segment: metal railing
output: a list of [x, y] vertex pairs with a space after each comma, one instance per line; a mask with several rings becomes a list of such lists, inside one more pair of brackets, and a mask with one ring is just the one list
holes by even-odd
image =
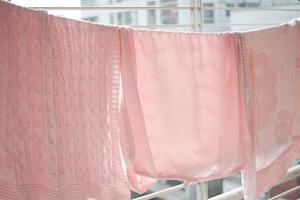
[[[243, 198], [243, 189], [244, 188], [240, 187], [231, 191], [227, 192], [224, 193], [208, 199], [207, 183], [200, 183], [198, 184], [197, 185], [197, 200], [242, 200]], [[169, 192], [170, 192], [183, 189], [185, 187], [184, 183], [179, 185], [175, 186], [162, 190], [133, 199], [134, 200], [148, 200], [152, 198], [158, 197]], [[299, 177], [300, 177], [300, 164], [289, 169], [286, 176], [278, 185]], [[300, 190], [300, 186], [295, 187], [275, 196], [268, 199], [269, 200], [274, 200]]]

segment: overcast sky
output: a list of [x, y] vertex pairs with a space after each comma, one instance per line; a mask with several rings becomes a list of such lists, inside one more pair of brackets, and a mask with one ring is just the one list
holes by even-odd
[[[58, 6], [56, 7], [63, 6], [80, 6], [80, 0], [53, 0], [49, 1], [41, 0], [11, 0], [11, 2], [19, 5], [27, 7], [36, 6]], [[58, 16], [63, 16], [71, 18], [80, 19], [80, 11], [76, 11], [72, 10], [73, 11], [67, 10], [61, 10], [57, 11], [51, 10], [52, 11], [47, 11], [51, 14], [60, 15]]]

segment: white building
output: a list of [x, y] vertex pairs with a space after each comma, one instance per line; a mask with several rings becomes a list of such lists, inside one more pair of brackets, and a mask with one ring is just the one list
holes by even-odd
[[[193, 15], [190, 9], [182, 10], [170, 9], [156, 10], [152, 9], [144, 10], [123, 10], [82, 10], [82, 18], [86, 20], [107, 24], [117, 24], [137, 26], [161, 26], [166, 25], [166, 27], [159, 27], [164, 28], [173, 29], [186, 31], [193, 30], [192, 26], [188, 27], [170, 27], [170, 25], [179, 24], [186, 25], [193, 24]], [[300, 12], [290, 11], [231, 11], [219, 9], [215, 10], [204, 10], [202, 14], [203, 16], [203, 23], [205, 24], [202, 29], [204, 31], [215, 31], [242, 30], [259, 27], [257, 26], [247, 26], [243, 25], [235, 26], [229, 26], [223, 25], [228, 23], [239, 24], [249, 23], [252, 24], [267, 24], [287, 21], [293, 18], [300, 16]], [[267, 6], [287, 8], [300, 8], [300, 2], [297, 0], [202, 0], [204, 6], [229, 7], [256, 7]], [[185, 6], [190, 6], [193, 1], [191, 0], [81, 0], [82, 5], [121, 6]]]
[[[10, 0], [10, 2], [11, 2], [18, 5], [26, 7], [61, 7], [76, 6], [80, 6], [81, 2], [81, 0], [72, 0], [70, 3], [70, 0], [53, 0], [49, 1], [41, 0], [29, 0], [23, 1], [25, 0]], [[55, 15], [65, 17], [73, 19], [81, 19], [81, 11], [79, 10], [48, 10], [47, 13]]]
[[275, 25], [286, 22], [293, 19], [300, 17], [300, 1], [296, 0], [262, 0], [258, 5], [260, 6], [269, 7], [277, 9], [296, 9], [299, 11], [294, 11], [264, 10], [232, 11], [230, 21], [233, 24], [263, 24], [258, 26], [235, 26], [233, 25], [230, 30], [246, 30]]
[[[187, 9], [183, 10], [183, 9], [178, 10], [174, 9], [165, 9], [159, 10], [150, 9], [146, 10], [110, 10], [106, 11], [100, 10], [88, 10], [82, 11], [82, 18], [86, 20], [107, 24], [117, 24], [139, 26], [144, 26], [167, 25], [169, 30], [171, 25], [178, 24], [189, 25], [193, 24], [193, 15], [191, 10]], [[83, 5], [90, 5], [113, 6], [175, 6], [173, 7], [182, 6], [190, 6], [193, 1], [187, 0], [81, 0]], [[205, 23], [214, 23], [216, 22], [225, 23], [230, 21], [230, 17], [229, 13], [224, 10], [206, 10], [203, 14], [203, 18]], [[206, 0], [203, 6], [225, 6], [227, 5], [226, 1], [212, 0]], [[177, 27], [176, 30], [192, 30], [192, 26], [188, 27]]]

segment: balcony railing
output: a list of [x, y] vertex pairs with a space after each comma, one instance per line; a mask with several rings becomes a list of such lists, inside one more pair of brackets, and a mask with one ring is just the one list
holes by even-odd
[[[233, 190], [211, 198], [208, 198], [208, 192], [207, 183], [200, 183], [198, 184], [197, 185], [197, 200], [242, 200], [243, 198], [243, 188], [241, 187], [238, 188]], [[158, 197], [166, 193], [178, 190], [185, 188], [185, 187], [184, 183], [179, 185], [175, 186], [149, 194], [133, 199], [134, 200], [148, 200], [153, 198]], [[286, 176], [284, 180], [281, 181], [278, 185], [299, 177], [300, 177], [300, 164], [289, 169]], [[300, 186], [297, 186], [293, 188], [283, 192], [275, 196], [268, 199], [269, 200], [274, 200], [283, 197], [300, 190]]]

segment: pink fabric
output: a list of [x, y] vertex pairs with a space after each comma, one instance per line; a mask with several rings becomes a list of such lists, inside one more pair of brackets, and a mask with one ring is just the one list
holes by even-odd
[[[273, 28], [245, 33], [204, 34], [157, 32], [104, 26], [69, 20], [22, 8], [0, 1], [0, 199], [33, 199], [44, 200], [72, 199], [100, 200], [129, 199], [129, 191], [121, 169], [119, 146], [120, 141], [126, 175], [133, 189], [142, 193], [159, 179], [174, 179], [183, 180], [187, 183], [211, 180], [227, 176], [242, 170], [245, 199], [255, 199], [283, 178], [292, 160], [300, 156], [300, 21]], [[118, 83], [121, 69], [122, 82]], [[119, 96], [119, 84], [122, 89]]]
[[248, 158], [250, 146], [250, 139], [247, 131], [245, 114], [239, 79], [239, 49], [237, 43], [237, 34], [201, 34], [140, 31], [132, 29], [123, 29], [121, 33], [122, 57], [121, 69], [123, 92], [124, 97], [122, 105], [123, 113], [121, 131], [121, 143], [127, 168], [127, 176], [134, 190], [142, 192], [148, 189], [150, 185], [158, 179], [177, 179], [192, 182], [205, 181], [228, 176], [241, 170]]
[[102, 200], [129, 199], [129, 192], [120, 168], [117, 129], [117, 103], [118, 75], [114, 70], [119, 66], [119, 29], [86, 23], [50, 16], [43, 12], [33, 11], [19, 7], [0, 1], [0, 199], [39, 200], [77, 199], [82, 200]]
[[300, 72], [299, 68], [300, 48], [300, 21], [293, 21], [291, 23], [268, 29], [249, 32], [243, 34], [244, 42], [244, 52], [246, 60], [245, 67], [248, 77], [246, 92], [248, 95], [246, 105], [249, 109], [249, 115], [251, 119], [250, 130], [254, 144], [251, 158], [242, 174], [245, 191], [245, 195], [247, 199], [255, 199], [280, 181], [285, 176], [287, 169], [291, 164], [292, 160], [300, 157]]

